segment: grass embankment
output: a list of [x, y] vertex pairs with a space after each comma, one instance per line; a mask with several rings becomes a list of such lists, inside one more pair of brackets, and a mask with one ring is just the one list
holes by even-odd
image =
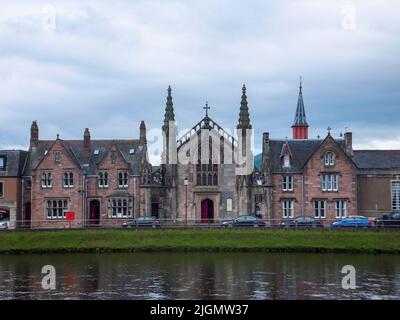
[[0, 232], [0, 254], [41, 253], [88, 252], [119, 252], [154, 251], [254, 251], [277, 252], [337, 252], [343, 253], [347, 252], [362, 253], [400, 253], [400, 233], [394, 232], [330, 232], [308, 231], [260, 230], [80, 230], [76, 231], [52, 231], [30, 232]]

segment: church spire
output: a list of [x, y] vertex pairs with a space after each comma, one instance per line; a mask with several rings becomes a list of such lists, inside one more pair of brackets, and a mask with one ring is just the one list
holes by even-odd
[[305, 110], [304, 106], [302, 90], [302, 77], [300, 77], [299, 93], [296, 112], [295, 119], [295, 120], [292, 126], [293, 134], [293, 139], [308, 139], [308, 124], [306, 118]]
[[168, 89], [168, 93], [165, 111], [164, 122], [164, 128], [168, 128], [169, 122], [172, 121], [174, 122], [175, 120], [174, 110], [173, 105], [173, 101], [171, 91], [172, 93], [171, 86], [169, 86]]
[[250, 122], [250, 118], [248, 106], [246, 91], [246, 87], [247, 86], [243, 85], [242, 90], [241, 104], [239, 116], [239, 123], [237, 127], [239, 129], [251, 129], [252, 127]]

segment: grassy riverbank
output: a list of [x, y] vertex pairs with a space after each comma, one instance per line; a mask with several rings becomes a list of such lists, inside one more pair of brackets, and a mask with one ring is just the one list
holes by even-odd
[[400, 253], [400, 233], [396, 232], [330, 232], [308, 231], [260, 230], [79, 230], [77, 231], [51, 231], [29, 232], [0, 232], [0, 254], [43, 253], [84, 252], [114, 252], [159, 251], [253, 251], [278, 252], [303, 252], [378, 253]]

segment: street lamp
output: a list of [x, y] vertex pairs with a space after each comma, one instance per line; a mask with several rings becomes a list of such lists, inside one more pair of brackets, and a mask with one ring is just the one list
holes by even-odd
[[188, 203], [188, 187], [189, 181], [187, 177], [184, 179], [185, 193], [185, 227], [187, 227], [187, 219]]

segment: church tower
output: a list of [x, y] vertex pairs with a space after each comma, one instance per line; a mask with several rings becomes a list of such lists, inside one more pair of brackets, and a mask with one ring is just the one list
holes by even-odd
[[299, 95], [298, 98], [295, 120], [292, 126], [293, 139], [308, 139], [308, 129], [309, 125], [307, 124], [305, 111], [302, 92], [302, 81], [300, 77]]

